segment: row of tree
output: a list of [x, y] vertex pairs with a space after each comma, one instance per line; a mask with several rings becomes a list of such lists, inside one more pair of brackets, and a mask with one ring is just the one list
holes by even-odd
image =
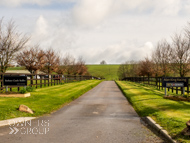
[[87, 75], [89, 74], [84, 60], [83, 60], [81, 56], [77, 61], [71, 55], [67, 54], [63, 57], [56, 52], [53, 48], [50, 48], [46, 50], [42, 50], [39, 45], [33, 46], [32, 47], [28, 45], [29, 37], [29, 36], [23, 34], [17, 31], [16, 27], [13, 21], [10, 21], [6, 24], [3, 23], [3, 19], [1, 19], [0, 22], [0, 72], [5, 73], [7, 69], [11, 64], [14, 60], [18, 65], [23, 66], [31, 73], [33, 74], [39, 72], [37, 71], [42, 71], [48, 74], [55, 72], [59, 74], [76, 75]]
[[85, 65], [85, 61], [80, 57], [77, 62], [70, 54], [67, 54], [63, 57], [62, 57], [56, 52], [51, 48], [47, 49], [48, 50], [43, 50], [37, 45], [38, 46], [31, 47], [31, 48], [27, 50], [27, 49], [24, 50], [18, 54], [17, 53], [16, 59], [17, 63], [21, 66], [24, 66], [30, 73], [35, 74], [39, 71], [44, 71], [42, 72], [50, 74], [53, 72], [55, 72], [59, 74], [76, 75], [87, 75], [88, 73], [87, 68]]
[[176, 33], [172, 37], [172, 42], [169, 42], [165, 39], [159, 41], [154, 49], [150, 58], [147, 57], [140, 61], [136, 62], [133, 61], [127, 62], [123, 64], [119, 67], [118, 74], [119, 78], [121, 79], [125, 77], [140, 76], [178, 76], [183, 77], [187, 76], [190, 71], [190, 21], [185, 28], [184, 28], [180, 34]]

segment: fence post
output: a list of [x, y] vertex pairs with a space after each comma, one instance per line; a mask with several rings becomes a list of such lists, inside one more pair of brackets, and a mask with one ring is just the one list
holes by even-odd
[[189, 94], [189, 77], [187, 80], [187, 94]]
[[53, 75], [51, 75], [51, 87], [52, 85], [53, 79]]
[[61, 73], [60, 77], [59, 84], [62, 84], [62, 80], [63, 76]]
[[42, 76], [40, 74], [40, 88], [42, 88]]
[[49, 87], [50, 79], [50, 75], [48, 73], [48, 85]]
[[38, 78], [37, 74], [35, 75], [36, 79], [36, 89], [37, 87], [38, 81], [37, 77]]
[[172, 88], [172, 94], [173, 92], [173, 86]]
[[160, 91], [160, 86], [161, 80], [160, 79], [162, 78], [159, 78], [159, 89]]
[[58, 86], [60, 82], [60, 75], [58, 75], [57, 84]]
[[46, 86], [46, 82], [47, 80], [45, 76], [44, 82], [45, 88]]
[[181, 96], [183, 93], [183, 88], [181, 86]]
[[3, 74], [0, 75], [2, 76], [0, 76], [2, 81], [1, 82], [1, 92], [3, 89]]
[[30, 75], [30, 82], [32, 88], [33, 82], [33, 77], [34, 76]]
[[66, 76], [65, 74], [64, 79], [65, 77], [64, 82], [66, 83], [67, 74]]
[[55, 74], [53, 78], [54, 82], [54, 86], [55, 84], [56, 78]]

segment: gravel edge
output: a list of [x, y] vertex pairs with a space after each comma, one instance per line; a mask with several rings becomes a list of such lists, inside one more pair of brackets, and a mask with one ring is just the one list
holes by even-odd
[[141, 117], [142, 120], [147, 124], [156, 132], [163, 137], [168, 141], [171, 143], [178, 143], [176, 141], [172, 139], [172, 137], [168, 134], [169, 133], [165, 130], [150, 117], [148, 116], [146, 117]]

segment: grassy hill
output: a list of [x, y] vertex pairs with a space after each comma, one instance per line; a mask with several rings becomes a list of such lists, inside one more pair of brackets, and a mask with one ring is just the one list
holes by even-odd
[[114, 80], [118, 79], [117, 73], [119, 66], [120, 65], [87, 65], [88, 69], [88, 71], [89, 71], [91, 75], [98, 77], [103, 77], [107, 80]]
[[25, 67], [8, 67], [7, 71], [8, 70], [25, 70]]
[[[106, 79], [107, 80], [114, 80], [118, 79], [117, 73], [119, 66], [120, 65], [87, 65], [88, 69], [88, 71], [89, 71], [91, 75], [98, 77], [102, 77]], [[15, 70], [13, 71], [22, 70], [26, 69], [23, 67], [11, 67], [7, 69], [10, 70]]]

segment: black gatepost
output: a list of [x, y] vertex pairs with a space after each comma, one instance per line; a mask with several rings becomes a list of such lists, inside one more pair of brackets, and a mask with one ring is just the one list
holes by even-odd
[[6, 88], [6, 93], [8, 90], [8, 86], [15, 86], [19, 88], [21, 86], [22, 86], [26, 87], [27, 85], [27, 76], [16, 76], [4, 75], [3, 78], [3, 84]]

